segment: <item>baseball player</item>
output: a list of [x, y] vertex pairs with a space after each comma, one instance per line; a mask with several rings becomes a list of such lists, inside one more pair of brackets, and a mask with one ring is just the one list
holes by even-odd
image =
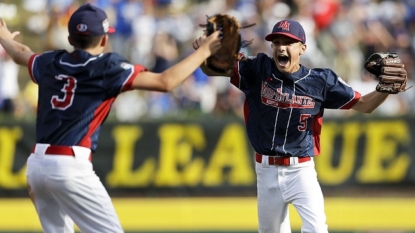
[[[323, 68], [310, 69], [300, 64], [300, 58], [306, 51], [306, 36], [303, 28], [296, 20], [283, 20], [275, 24], [271, 33], [266, 36], [265, 40], [271, 42], [273, 58], [263, 53], [248, 57], [244, 56], [237, 62], [235, 72], [228, 75], [231, 83], [245, 93], [245, 118], [247, 134], [251, 144], [255, 151], [257, 182], [259, 233], [291, 233], [288, 209], [288, 204], [293, 204], [300, 216], [302, 221], [301, 232], [306, 233], [328, 233], [328, 228], [325, 215], [323, 195], [318, 181], [313, 158], [320, 154], [320, 136], [324, 109], [353, 109], [360, 112], [369, 113], [375, 109], [387, 98], [388, 94], [374, 91], [363, 96], [348, 85], [332, 70]], [[192, 42], [195, 49], [203, 45], [205, 34]], [[225, 75], [213, 71], [202, 65], [202, 70], [209, 76]]]
[[0, 43], [17, 64], [27, 66], [32, 81], [38, 84], [39, 94], [36, 127], [36, 142], [27, 162], [27, 178], [29, 193], [37, 212], [44, 232], [48, 233], [65, 232], [74, 232], [74, 222], [82, 232], [111, 233], [124, 232], [110, 198], [103, 185], [93, 170], [91, 161], [96, 148], [100, 129], [108, 114], [115, 99], [120, 93], [134, 89], [138, 89], [167, 92], [175, 88], [194, 72], [205, 59], [221, 47], [218, 32], [207, 38], [203, 46], [182, 61], [161, 73], [148, 72], [144, 66], [131, 64], [121, 56], [115, 53], [102, 53], [108, 41], [108, 33], [113, 33], [114, 29], [109, 27], [107, 17], [104, 11], [90, 4], [86, 4], [79, 7], [70, 18], [68, 25], [69, 35], [68, 40], [74, 48], [73, 53], [62, 50], [49, 51], [41, 54], [34, 53], [26, 46], [13, 40], [18, 32], [10, 33], [4, 20], [0, 18]]

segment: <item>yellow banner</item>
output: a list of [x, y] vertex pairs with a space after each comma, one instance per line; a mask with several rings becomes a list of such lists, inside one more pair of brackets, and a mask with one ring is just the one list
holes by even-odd
[[[212, 231], [256, 231], [257, 225], [256, 198], [238, 198], [231, 197], [227, 198], [115, 198], [113, 201], [123, 227], [127, 231], [168, 231], [183, 232]], [[330, 231], [415, 231], [415, 217], [415, 198], [326, 198], [325, 204], [328, 225]], [[34, 208], [29, 199], [0, 199], [0, 231], [42, 231]], [[290, 206], [291, 225], [294, 231], [299, 231], [301, 227], [301, 221], [294, 208]]]
[[[226, 188], [228, 192], [232, 191], [229, 187], [252, 192], [256, 190], [256, 182], [254, 166], [254, 152], [249, 143], [243, 122], [225, 122], [219, 121], [214, 123], [202, 122], [156, 122], [145, 124], [108, 124], [102, 128], [98, 149], [93, 156], [94, 168], [111, 194], [115, 190], [133, 191], [137, 193], [143, 193], [151, 187], [154, 191], [186, 187], [190, 194], [203, 194], [207, 191], [214, 192], [223, 192], [219, 188]], [[319, 180], [323, 189], [340, 186], [344, 188], [369, 185], [396, 185], [403, 186], [414, 184], [415, 174], [409, 170], [414, 166], [415, 156], [412, 149], [415, 120], [392, 118], [381, 120], [361, 120], [329, 121], [324, 123], [321, 139], [321, 148], [322, 154], [315, 159]], [[26, 190], [25, 163], [34, 142], [34, 125], [20, 125], [0, 126], [0, 197], [7, 197], [3, 191], [15, 191], [13, 195], [24, 197]]]

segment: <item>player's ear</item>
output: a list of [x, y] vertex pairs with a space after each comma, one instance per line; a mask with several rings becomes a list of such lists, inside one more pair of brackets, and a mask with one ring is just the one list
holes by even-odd
[[300, 45], [300, 55], [303, 55], [305, 53], [307, 46], [307, 45], [300, 42], [299, 41]]

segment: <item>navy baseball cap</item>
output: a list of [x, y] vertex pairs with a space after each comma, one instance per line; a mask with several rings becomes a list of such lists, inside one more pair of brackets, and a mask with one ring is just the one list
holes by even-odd
[[270, 41], [274, 39], [276, 35], [284, 35], [286, 36], [302, 42], [304, 45], [306, 41], [306, 39], [305, 32], [303, 28], [300, 23], [294, 20], [282, 20], [275, 24], [273, 28], [272, 33], [268, 34], [265, 38], [265, 40]]
[[106, 13], [101, 9], [88, 3], [81, 6], [71, 15], [68, 25], [68, 30], [70, 35], [98, 36], [101, 36], [108, 33], [114, 33], [115, 29], [109, 26], [109, 22]]

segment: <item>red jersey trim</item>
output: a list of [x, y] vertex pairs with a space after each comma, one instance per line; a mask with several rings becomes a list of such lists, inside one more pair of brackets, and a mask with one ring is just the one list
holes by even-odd
[[350, 109], [358, 102], [361, 97], [361, 94], [359, 92], [355, 91], [354, 92], [354, 98], [350, 101], [341, 107], [339, 108], [342, 109]]
[[[240, 80], [241, 78], [239, 72], [239, 62], [237, 61], [235, 61], [233, 72], [234, 74], [232, 78], [231, 76], [230, 82], [235, 86], [239, 88], [240, 88]], [[243, 56], [244, 55], [240, 53], [239, 56]]]
[[321, 147], [320, 140], [322, 125], [323, 121], [322, 114], [321, 112], [313, 119], [312, 126], [312, 133], [314, 145], [314, 156], [318, 156], [321, 152]]
[[244, 101], [243, 110], [244, 120], [245, 124], [247, 124], [250, 113], [250, 112], [246, 99]]
[[93, 119], [85, 136], [80, 142], [78, 145], [79, 146], [90, 148], [92, 147], [91, 136], [102, 124], [106, 118], [111, 108], [112, 103], [115, 101], [115, 97], [110, 99], [109, 99], [102, 103], [96, 110], [94, 114]]
[[37, 82], [34, 76], [33, 71], [34, 62], [35, 58], [39, 55], [37, 54], [33, 54], [30, 58], [28, 64], [28, 70], [30, 77], [33, 82], [37, 84]]
[[126, 80], [123, 85], [121, 91], [122, 92], [128, 91], [133, 89], [132, 86], [133, 81], [134, 81], [138, 74], [144, 71], [148, 71], [149, 70], [145, 67], [140, 65], [134, 65], [132, 69], [132, 71], [130, 75]]

